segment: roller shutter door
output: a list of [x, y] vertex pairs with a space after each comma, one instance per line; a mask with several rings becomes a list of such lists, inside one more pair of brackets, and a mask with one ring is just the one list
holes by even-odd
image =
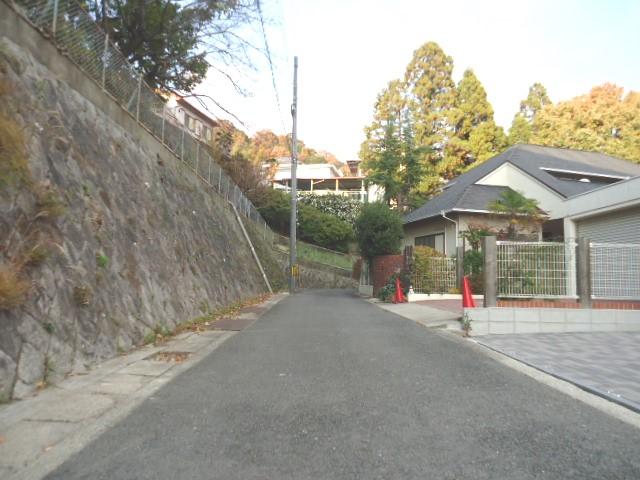
[[579, 237], [585, 237], [595, 242], [610, 243], [629, 243], [640, 244], [640, 207], [634, 207], [617, 211], [581, 220], [577, 222], [577, 232]]

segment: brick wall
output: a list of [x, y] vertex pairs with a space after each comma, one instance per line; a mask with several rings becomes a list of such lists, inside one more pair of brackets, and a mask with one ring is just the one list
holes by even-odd
[[372, 276], [373, 292], [374, 296], [377, 295], [378, 291], [386, 284], [392, 274], [400, 272], [402, 270], [404, 263], [404, 259], [403, 255], [384, 255], [384, 256], [373, 257], [372, 268]]
[[[526, 308], [580, 308], [579, 302], [572, 300], [497, 300], [497, 307]], [[632, 310], [640, 310], [640, 301], [606, 300], [593, 300], [591, 308], [596, 309], [609, 309]]]

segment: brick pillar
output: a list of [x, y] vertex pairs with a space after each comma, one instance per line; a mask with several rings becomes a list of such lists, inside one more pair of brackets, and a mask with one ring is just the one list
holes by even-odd
[[374, 257], [372, 263], [372, 279], [373, 291], [374, 297], [378, 292], [387, 282], [393, 273], [398, 273], [402, 270], [404, 262], [404, 255], [384, 255], [380, 256]]

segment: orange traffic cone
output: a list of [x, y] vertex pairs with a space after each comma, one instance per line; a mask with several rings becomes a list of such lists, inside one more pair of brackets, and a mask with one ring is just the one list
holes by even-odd
[[393, 301], [393, 303], [403, 303], [407, 301], [406, 297], [404, 295], [401, 285], [399, 277], [397, 278], [396, 279], [396, 289]]
[[463, 289], [462, 304], [463, 308], [474, 308], [476, 307], [474, 299], [472, 293], [468, 276], [463, 276]]

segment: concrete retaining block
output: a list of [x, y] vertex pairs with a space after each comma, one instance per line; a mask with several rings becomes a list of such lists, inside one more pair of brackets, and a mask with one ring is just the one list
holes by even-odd
[[493, 307], [489, 308], [468, 308], [463, 311], [471, 321], [470, 336], [478, 336], [492, 334], [527, 333], [596, 332], [627, 331], [640, 331], [640, 312], [631, 310], [579, 309], [527, 308]]

